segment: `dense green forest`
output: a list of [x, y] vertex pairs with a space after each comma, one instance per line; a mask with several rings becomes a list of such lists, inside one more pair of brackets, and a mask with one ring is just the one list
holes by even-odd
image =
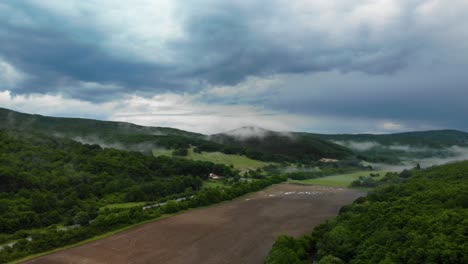
[[9, 233], [27, 228], [40, 227], [62, 222], [71, 222], [76, 213], [85, 212], [94, 216], [97, 205], [104, 203], [114, 203], [134, 201], [154, 201], [165, 196], [199, 190], [203, 180], [211, 173], [228, 176], [235, 176], [236, 172], [224, 165], [163, 157], [151, 157], [138, 152], [129, 152], [112, 149], [103, 149], [96, 145], [85, 145], [67, 139], [50, 137], [39, 134], [8, 133], [0, 130], [0, 233]]
[[389, 175], [387, 182], [369, 193], [367, 197], [360, 198], [351, 205], [342, 208], [337, 218], [319, 226], [311, 234], [298, 239], [286, 236], [279, 237], [264, 263], [310, 263], [316, 260], [319, 264], [332, 263], [468, 263], [468, 161], [420, 170], [416, 169], [397, 175]]

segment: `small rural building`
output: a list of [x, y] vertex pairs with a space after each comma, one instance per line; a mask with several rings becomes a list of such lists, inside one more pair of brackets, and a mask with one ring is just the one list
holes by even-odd
[[326, 163], [331, 163], [338, 162], [338, 161], [337, 159], [323, 158], [318, 161]]
[[215, 174], [214, 173], [210, 173], [209, 175], [209, 179], [218, 180], [216, 179], [221, 179], [222, 177]]

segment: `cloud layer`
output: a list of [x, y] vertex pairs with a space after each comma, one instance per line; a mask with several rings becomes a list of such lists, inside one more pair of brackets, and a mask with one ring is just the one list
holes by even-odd
[[[186, 1], [177, 0], [93, 1], [30, 0], [20, 1], [8, 0], [0, 2], [0, 90], [11, 99], [0, 106], [14, 105], [25, 98], [44, 98], [50, 96], [92, 107], [96, 105], [118, 105], [127, 108], [142, 108], [154, 106], [161, 97], [191, 98], [191, 103], [179, 106], [181, 112], [200, 112], [199, 108], [210, 109], [212, 118], [186, 115], [185, 119], [200, 118], [198, 126], [159, 114], [157, 108], [127, 115], [128, 121], [193, 128], [199, 131], [208, 123], [221, 122], [230, 127], [223, 117], [220, 121], [215, 117], [227, 110], [239, 112], [239, 119], [248, 112], [276, 113], [283, 128], [290, 125], [290, 115], [303, 121], [290, 129], [319, 130], [323, 132], [383, 132], [446, 127], [468, 130], [465, 120], [468, 110], [465, 99], [468, 95], [468, 18], [468, 1], [454, 0], [449, 3], [439, 0], [376, 0], [354, 1], [337, 0], [299, 1], [274, 0], [269, 2], [245, 0], [235, 1], [206, 0]], [[98, 118], [121, 118], [124, 111], [108, 110], [90, 116]], [[71, 113], [86, 116], [93, 112], [83, 108], [76, 112], [70, 108]], [[51, 110], [43, 111], [56, 115], [62, 112]], [[145, 99], [128, 102], [130, 97]], [[37, 105], [36, 109], [43, 109], [46, 105]], [[239, 125], [249, 125], [236, 119]], [[125, 103], [140, 104], [129, 107]]]

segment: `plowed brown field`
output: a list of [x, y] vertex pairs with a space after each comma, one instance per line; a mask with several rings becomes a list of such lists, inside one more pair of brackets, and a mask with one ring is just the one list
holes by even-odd
[[280, 184], [268, 188], [262, 191], [245, 196], [233, 201], [215, 206], [192, 210], [182, 214], [149, 223], [91, 243], [61, 251], [28, 261], [27, 263], [42, 263], [46, 264], [67, 263], [114, 263], [168, 263], [172, 264], [201, 263], [207, 264], [236, 263], [261, 263], [279, 234], [298, 236], [311, 232], [315, 226], [337, 215], [339, 208], [365, 194], [359, 190], [318, 186], [308, 186], [289, 184]]

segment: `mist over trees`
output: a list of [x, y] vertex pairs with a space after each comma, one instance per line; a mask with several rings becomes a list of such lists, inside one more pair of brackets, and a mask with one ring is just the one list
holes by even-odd
[[85, 145], [66, 139], [48, 137], [42, 134], [37, 135], [0, 131], [0, 192], [0, 233], [11, 233], [22, 229], [42, 227], [61, 222], [72, 222], [78, 213], [85, 212], [92, 217], [96, 215], [97, 206], [103, 199], [109, 202], [154, 201], [170, 195], [186, 193], [199, 190], [202, 184], [202, 179], [206, 179], [211, 172], [229, 177], [237, 173], [227, 166], [189, 160], [147, 156], [138, 152], [129, 152], [112, 149], [103, 149], [96, 145]]

